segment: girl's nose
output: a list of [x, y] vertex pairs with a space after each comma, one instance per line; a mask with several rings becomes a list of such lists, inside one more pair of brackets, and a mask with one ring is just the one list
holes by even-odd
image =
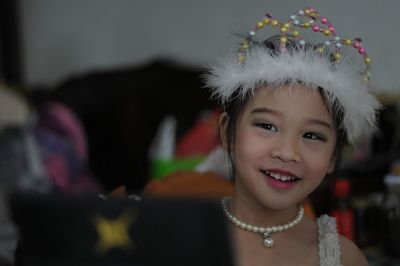
[[270, 153], [271, 157], [275, 159], [278, 159], [284, 162], [300, 162], [301, 157], [299, 151], [298, 147], [295, 141], [286, 138], [282, 138], [282, 139], [276, 141]]

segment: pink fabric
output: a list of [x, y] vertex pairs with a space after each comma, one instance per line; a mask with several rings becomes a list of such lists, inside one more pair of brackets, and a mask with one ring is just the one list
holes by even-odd
[[82, 124], [76, 115], [66, 106], [57, 102], [51, 102], [45, 104], [38, 109], [38, 113], [39, 117], [36, 129], [36, 136], [41, 152], [43, 164], [47, 172], [55, 187], [66, 192], [100, 191], [100, 187], [94, 179], [88, 169], [87, 160], [87, 145], [85, 133]]

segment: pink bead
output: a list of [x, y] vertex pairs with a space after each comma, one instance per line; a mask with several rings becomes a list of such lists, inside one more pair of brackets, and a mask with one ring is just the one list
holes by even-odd
[[333, 26], [329, 26], [328, 28], [330, 32], [334, 32], [335, 30]]
[[328, 21], [327, 18], [323, 17], [321, 19], [321, 23], [323, 24], [327, 24]]
[[364, 54], [365, 53], [365, 49], [364, 48], [360, 48], [359, 51], [360, 54]]
[[360, 46], [361, 46], [359, 42], [355, 42], [353, 45], [354, 48], [360, 48]]
[[313, 26], [313, 31], [315, 32], [319, 32], [320, 29], [319, 26], [315, 26], [317, 25]]

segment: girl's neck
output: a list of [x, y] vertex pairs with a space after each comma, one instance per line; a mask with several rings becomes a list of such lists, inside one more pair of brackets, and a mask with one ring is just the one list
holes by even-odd
[[275, 209], [269, 208], [258, 203], [250, 202], [248, 200], [244, 199], [238, 195], [234, 195], [230, 201], [229, 208], [234, 215], [241, 220], [247, 223], [255, 225], [264, 226], [272, 226], [286, 223], [292, 219], [297, 215], [298, 211], [298, 205], [294, 205], [284, 209]]

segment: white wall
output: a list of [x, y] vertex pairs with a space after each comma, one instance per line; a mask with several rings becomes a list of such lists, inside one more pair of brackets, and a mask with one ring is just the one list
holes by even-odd
[[365, 0], [335, 0], [329, 1], [281, 0], [272, 1], [242, 0], [20, 0], [23, 63], [24, 67], [24, 80], [27, 85], [53, 85], [73, 75], [83, 74], [91, 71], [132, 66], [160, 57], [173, 59], [186, 64], [201, 65], [215, 62], [216, 58], [225, 55], [237, 42], [231, 33], [247, 31], [268, 11], [281, 21], [285, 20], [295, 11], [305, 6], [312, 6], [331, 20], [341, 37], [362, 37], [364, 45], [373, 61], [372, 82], [378, 86], [390, 90], [400, 90], [399, 20], [400, 0], [369, 1]]

